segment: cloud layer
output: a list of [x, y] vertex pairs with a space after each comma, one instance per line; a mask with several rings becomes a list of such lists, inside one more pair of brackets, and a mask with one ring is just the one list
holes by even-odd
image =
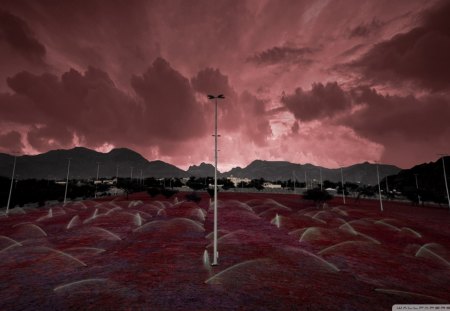
[[404, 167], [435, 159], [437, 153], [446, 151], [449, 128], [444, 116], [449, 115], [450, 89], [450, 30], [448, 1], [390, 0], [370, 1], [227, 1], [150, 1], [138, 0], [124, 1], [55, 2], [50, 0], [26, 1], [4, 0], [0, 6], [0, 152], [20, 151], [32, 153], [81, 145], [102, 150], [123, 146], [135, 149], [150, 159], [158, 158], [184, 167], [204, 161], [212, 162], [214, 102], [207, 99], [206, 94], [224, 94], [226, 99], [219, 102], [220, 162], [224, 167], [242, 166], [255, 159], [285, 160], [335, 166], [370, 160], [380, 160]]

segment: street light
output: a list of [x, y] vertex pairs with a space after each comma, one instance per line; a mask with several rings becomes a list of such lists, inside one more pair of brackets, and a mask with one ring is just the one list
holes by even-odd
[[296, 187], [296, 180], [295, 171], [293, 171], [293, 183], [294, 181], [293, 186], [293, 191], [295, 195]]
[[380, 207], [382, 213], [383, 211], [383, 204], [381, 195], [381, 191], [380, 180], [379, 175], [378, 162], [376, 162], [377, 178], [378, 183], [379, 195]]
[[97, 198], [97, 187], [99, 176], [99, 168], [100, 162], [97, 162], [97, 170], [96, 181], [94, 182], [95, 184], [95, 189], [94, 198]]
[[8, 215], [9, 211], [9, 209], [12, 193], [13, 186], [15, 173], [15, 169], [16, 165], [17, 155], [14, 155], [13, 171], [12, 172], [11, 182], [9, 194], [8, 198], [6, 211], [6, 215]]
[[320, 169], [319, 167], [320, 177], [320, 184], [321, 192], [323, 189], [322, 174], [322, 172], [321, 167]]
[[307, 174], [306, 169], [304, 173], [305, 177], [305, 190], [308, 190], [307, 179]]
[[345, 195], [344, 179], [343, 178], [343, 169], [341, 166], [340, 171], [341, 169], [341, 175], [342, 191], [343, 202], [344, 206], [346, 204]]
[[443, 169], [445, 185], [446, 189], [447, 196], [449, 208], [450, 210], [450, 198], [448, 186], [446, 174], [445, 163], [444, 159], [446, 158], [444, 157], [448, 155], [446, 154], [438, 154], [443, 157], [442, 158]]
[[420, 206], [421, 202], [419, 191], [418, 182], [418, 177], [417, 179], [418, 174], [414, 174], [415, 178], [417, 193], [418, 199], [418, 203]]
[[68, 158], [68, 166], [66, 180], [66, 184], [64, 197], [64, 201], [63, 205], [67, 204], [66, 203], [66, 202], [68, 187], [69, 174], [70, 168], [70, 164], [71, 158]]
[[215, 121], [215, 130], [214, 134], [215, 140], [215, 162], [214, 185], [214, 234], [213, 261], [211, 265], [219, 265], [217, 260], [218, 256], [218, 232], [217, 226], [218, 228], [217, 211], [217, 156], [217, 136], [218, 138], [217, 131], [217, 107], [218, 99], [225, 99], [224, 95], [221, 94], [217, 96], [211, 95], [207, 95], [209, 100], [215, 100], [215, 115], [214, 113]]

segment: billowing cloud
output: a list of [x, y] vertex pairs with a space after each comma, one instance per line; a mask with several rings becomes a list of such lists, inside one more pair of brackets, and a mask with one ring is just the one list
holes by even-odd
[[450, 134], [450, 126], [447, 119], [450, 114], [450, 103], [447, 97], [439, 95], [431, 95], [416, 97], [412, 95], [404, 96], [383, 95], [372, 89], [361, 87], [351, 91], [353, 100], [361, 106], [352, 113], [342, 117], [338, 122], [351, 128], [360, 136], [380, 144], [386, 148], [381, 159], [393, 163], [406, 163], [403, 165], [413, 165], [417, 163], [417, 159], [424, 161], [434, 157], [438, 151], [448, 149], [448, 138]]
[[324, 84], [320, 83], [313, 84], [311, 90], [305, 91], [298, 87], [293, 94], [287, 95], [282, 98], [282, 102], [294, 115], [298, 119], [304, 121], [311, 121], [316, 119], [320, 119], [328, 117], [332, 117], [349, 109], [351, 105], [350, 99], [347, 95], [336, 82]]
[[258, 53], [256, 53], [247, 59], [248, 61], [261, 65], [286, 64], [298, 64], [307, 65], [314, 61], [311, 58], [311, 54], [313, 54], [314, 50], [306, 47], [302, 48], [298, 48], [285, 46], [281, 47], [276, 46]]
[[[228, 166], [244, 165], [256, 158], [278, 160], [306, 161], [327, 165], [343, 160], [349, 164], [363, 160], [386, 159], [402, 166], [412, 163], [414, 158], [423, 159], [422, 152], [415, 152], [423, 141], [430, 150], [443, 147], [432, 143], [444, 141], [445, 129], [431, 130], [436, 136], [423, 139], [402, 139], [420, 134], [403, 122], [395, 122], [395, 117], [403, 117], [402, 111], [418, 118], [405, 103], [423, 109], [428, 121], [420, 119], [424, 127], [434, 129], [433, 119], [440, 119], [439, 102], [446, 99], [448, 79], [448, 2], [415, 0], [279, 1], [200, 0], [195, 2], [130, 0], [125, 2], [96, 0], [86, 2], [22, 1], [4, 0], [0, 5], [0, 136], [19, 134], [27, 152], [45, 151], [49, 149], [79, 145], [105, 150], [117, 146], [131, 147], [150, 159], [158, 158], [187, 166], [204, 161], [212, 161], [213, 102], [206, 99], [206, 94], [224, 94], [226, 99], [219, 102], [220, 160]], [[394, 134], [381, 136], [375, 133], [376, 120], [366, 120], [366, 126], [353, 118], [359, 115], [363, 120], [377, 101], [385, 102], [383, 115], [372, 115]], [[362, 101], [363, 85], [371, 85], [378, 90], [371, 100]], [[402, 144], [411, 160], [400, 157]], [[341, 63], [346, 64], [341, 71], [331, 70]], [[341, 148], [330, 157], [328, 150], [336, 150], [336, 143]]]
[[17, 16], [7, 11], [0, 9], [0, 46], [7, 46], [25, 58], [32, 62], [43, 64], [46, 52], [46, 48], [35, 36], [26, 22]]
[[[51, 74], [35, 75], [28, 72], [22, 72], [8, 79], [8, 84], [15, 94], [1, 94], [0, 99], [0, 106], [5, 108], [6, 114], [2, 114], [2, 122], [13, 122], [30, 126], [27, 138], [32, 147], [40, 151], [61, 147], [71, 146], [75, 139], [81, 143], [91, 147], [99, 147], [106, 143], [116, 145], [137, 145], [145, 141], [145, 145], [155, 145], [166, 149], [180, 141], [200, 136], [205, 133], [205, 117], [202, 111], [202, 107], [196, 100], [188, 79], [172, 68], [168, 62], [159, 57], [142, 76], [133, 76], [130, 83], [138, 95], [134, 97], [118, 89], [107, 73], [98, 69], [91, 67], [83, 74], [73, 69], [63, 74], [61, 78]], [[18, 117], [22, 111], [27, 111], [23, 118]]]
[[[266, 102], [254, 95], [246, 91], [239, 95], [230, 84], [228, 77], [220, 72], [218, 69], [207, 68], [202, 70], [194, 77], [191, 80], [193, 88], [204, 97], [207, 93], [212, 95], [224, 94], [226, 100], [219, 100], [218, 112], [221, 131], [234, 135], [238, 133], [249, 141], [254, 143], [259, 146], [264, 145], [271, 134], [271, 130], [268, 115], [266, 111]], [[204, 112], [212, 115], [212, 107], [210, 107], [208, 112]], [[212, 106], [212, 102], [206, 104]]]
[[[220, 94], [224, 94], [225, 100], [219, 100], [218, 114], [220, 119], [221, 129], [228, 131], [237, 131], [239, 130], [243, 120], [243, 111], [244, 107], [241, 106], [238, 99], [238, 95], [234, 89], [230, 84], [228, 77], [220, 72], [218, 69], [206, 68], [197, 73], [191, 80], [192, 85], [195, 91], [199, 93], [202, 98], [206, 98], [206, 95], [210, 94], [216, 96]], [[213, 101], [206, 104], [211, 106], [211, 113], [205, 112], [212, 116], [213, 110]]]
[[11, 131], [3, 134], [0, 134], [0, 152], [17, 152], [21, 151], [24, 147], [24, 146], [21, 140], [21, 135], [19, 132], [15, 131]]
[[349, 65], [350, 69], [355, 70], [362, 74], [364, 79], [380, 84], [390, 83], [395, 86], [410, 83], [432, 91], [439, 91], [450, 88], [450, 63], [448, 55], [450, 54], [450, 2], [443, 1], [422, 15], [422, 23], [409, 31], [396, 35], [390, 39], [377, 44], [363, 56]]
[[366, 37], [371, 35], [379, 30], [379, 28], [383, 26], [383, 23], [379, 20], [374, 18], [371, 22], [361, 24], [351, 29], [349, 35], [350, 38], [357, 37]]
[[178, 141], [191, 138], [200, 135], [204, 133], [206, 129], [205, 124], [205, 116], [202, 110], [202, 106], [196, 102], [195, 96], [188, 79], [172, 68], [168, 62], [161, 58], [157, 58], [149, 69], [141, 76], [132, 76], [131, 83], [135, 91], [144, 100], [144, 118], [140, 119], [148, 133], [154, 139], [164, 141], [162, 140]]

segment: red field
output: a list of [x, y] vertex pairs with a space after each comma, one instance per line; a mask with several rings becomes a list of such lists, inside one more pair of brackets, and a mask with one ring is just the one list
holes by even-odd
[[151, 199], [145, 194], [132, 195], [128, 201], [123, 199], [79, 202], [56, 207], [18, 212], [8, 217], [0, 216], [0, 310], [11, 310], [237, 310], [391, 310], [392, 304], [421, 303], [450, 303], [450, 212], [444, 209], [422, 208], [385, 202], [385, 211], [380, 213], [377, 201], [362, 201], [357, 205], [352, 202], [344, 206], [337, 198], [322, 210], [294, 195], [219, 193], [219, 266], [211, 267], [212, 247], [213, 210], [209, 206], [209, 198], [204, 196], [199, 204], [183, 201], [183, 194], [169, 201], [159, 197]]

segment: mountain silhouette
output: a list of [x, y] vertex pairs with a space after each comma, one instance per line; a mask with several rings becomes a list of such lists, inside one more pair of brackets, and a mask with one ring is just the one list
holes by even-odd
[[[34, 178], [41, 179], [65, 179], [67, 172], [68, 159], [71, 158], [70, 173], [70, 178], [84, 179], [95, 178], [97, 173], [97, 163], [100, 163], [99, 176], [108, 178], [116, 176], [117, 168], [119, 177], [140, 177], [142, 172], [142, 176], [159, 178], [166, 177], [188, 177], [192, 176], [199, 177], [214, 176], [214, 166], [207, 163], [191, 166], [185, 171], [171, 164], [159, 160], [149, 161], [135, 151], [125, 148], [118, 148], [106, 153], [99, 152], [83, 147], [77, 147], [69, 150], [54, 150], [36, 155], [26, 155], [17, 157], [16, 176], [20, 179]], [[244, 168], [236, 167], [227, 172], [218, 173], [218, 177], [237, 177], [255, 179], [263, 178], [267, 180], [284, 180], [293, 179], [294, 173], [297, 181], [304, 182], [306, 173], [308, 181], [313, 179], [320, 181], [320, 171], [322, 175], [322, 180], [328, 180], [336, 182], [341, 180], [340, 169], [330, 169], [310, 164], [297, 164], [284, 161], [275, 161], [255, 160]], [[359, 182], [363, 184], [377, 184], [376, 165], [366, 162], [343, 168], [344, 180], [348, 182]], [[0, 176], [11, 177], [14, 156], [4, 154], [0, 154]], [[401, 169], [395, 166], [379, 164], [380, 179], [399, 173]]]

